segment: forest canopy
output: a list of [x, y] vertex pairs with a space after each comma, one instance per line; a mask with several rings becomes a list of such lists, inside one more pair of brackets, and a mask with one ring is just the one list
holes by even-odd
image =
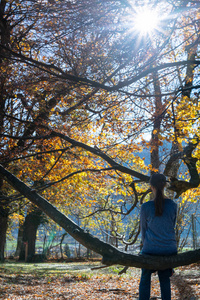
[[[161, 172], [166, 175], [168, 183], [167, 193], [180, 204], [180, 212], [186, 201], [198, 202], [200, 178], [199, 114], [200, 104], [199, 60], [200, 5], [198, 1], [130, 1], [73, 0], [69, 1], [51, 0], [26, 1], [14, 0], [2, 0], [0, 4], [0, 66], [1, 70], [0, 99], [0, 157], [1, 171], [0, 184], [1, 188], [0, 203], [0, 233], [3, 238], [0, 242], [1, 260], [4, 260], [4, 250], [7, 230], [12, 216], [23, 221], [36, 210], [31, 199], [20, 190], [8, 180], [5, 169], [36, 192], [41, 195], [65, 214], [76, 217], [84, 229], [95, 229], [100, 231], [103, 239], [117, 246], [120, 241], [126, 249], [137, 240], [139, 233], [138, 225], [140, 205], [150, 197], [149, 176], [154, 172]], [[42, 220], [42, 213], [35, 226], [35, 232]]]

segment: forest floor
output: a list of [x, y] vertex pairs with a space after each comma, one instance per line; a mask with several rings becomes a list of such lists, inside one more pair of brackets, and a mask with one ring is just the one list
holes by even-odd
[[[95, 300], [100, 298], [101, 300], [120, 299], [129, 299], [133, 300], [138, 298], [138, 289], [140, 277], [140, 270], [135, 268], [129, 268], [126, 273], [120, 275], [117, 273], [124, 268], [117, 266], [112, 266], [107, 268], [97, 269], [92, 269], [101, 265], [100, 262], [86, 261], [88, 262], [54, 263], [32, 263], [6, 262], [0, 265], [0, 299], [8, 300], [35, 299], [68, 299]], [[200, 264], [196, 264], [185, 267], [180, 267], [175, 269], [175, 274], [171, 277], [172, 287], [172, 300], [195, 300], [200, 299]], [[152, 274], [151, 299], [161, 299], [160, 294], [159, 282], [156, 274]]]

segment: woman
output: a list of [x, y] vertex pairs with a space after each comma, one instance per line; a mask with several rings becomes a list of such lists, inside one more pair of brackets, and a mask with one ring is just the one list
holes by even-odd
[[[164, 190], [166, 183], [166, 177], [162, 174], [156, 173], [151, 176], [150, 181], [151, 188], [154, 196], [154, 199], [143, 204], [141, 207], [140, 223], [142, 239], [142, 254], [157, 255], [172, 255], [177, 253], [177, 245], [175, 237], [175, 228], [177, 209], [177, 204], [170, 199], [164, 197]], [[151, 275], [155, 270], [142, 269], [142, 271], [139, 289], [139, 300], [150, 300]], [[158, 273], [160, 283], [161, 293], [162, 300], [171, 300], [171, 296], [170, 277], [172, 274], [172, 269], [167, 269], [165, 270], [159, 270]]]

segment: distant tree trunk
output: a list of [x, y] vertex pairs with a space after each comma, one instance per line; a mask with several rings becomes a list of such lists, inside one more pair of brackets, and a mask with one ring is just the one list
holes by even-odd
[[0, 201], [0, 261], [3, 262], [4, 262], [5, 258], [4, 256], [5, 254], [6, 236], [8, 226], [9, 208], [9, 203], [8, 201], [2, 192], [1, 189], [3, 182], [2, 178], [0, 178], [0, 194], [2, 199]]
[[22, 246], [23, 240], [24, 224], [21, 224], [19, 227], [18, 232], [17, 245], [15, 255], [17, 258], [20, 254], [20, 251]]
[[19, 260], [25, 261], [25, 256], [26, 244], [28, 248], [28, 254], [27, 261], [30, 262], [33, 258], [35, 254], [35, 250], [36, 238], [37, 230], [40, 224], [41, 224], [42, 218], [41, 214], [42, 214], [41, 210], [37, 208], [34, 208], [33, 210], [28, 213], [25, 219], [23, 226], [23, 237], [19, 256]]
[[[4, 199], [0, 201], [0, 261], [3, 262], [4, 260], [4, 255], [6, 240], [6, 234], [8, 225], [9, 205], [8, 201]], [[10, 32], [11, 28], [10, 27], [8, 18], [5, 18], [5, 13], [7, 4], [7, 0], [4, 0], [0, 1], [0, 19], [1, 34], [0, 42], [1, 40], [1, 45], [8, 47], [9, 47], [10, 43]], [[4, 129], [4, 118], [6, 102], [6, 98], [5, 94], [7, 94], [7, 89], [5, 86], [5, 80], [2, 75], [1, 77], [0, 90], [0, 131], [1, 133]], [[0, 66], [4, 68], [4, 66], [8, 67], [9, 64], [7, 60], [1, 60], [0, 58]], [[2, 55], [6, 51], [2, 48], [0, 48], [0, 55]], [[2, 187], [3, 185], [3, 181], [1, 177], [0, 180], [0, 191]]]
[[63, 259], [63, 253], [62, 244], [64, 240], [65, 236], [67, 236], [67, 235], [66, 231], [62, 236], [61, 238], [60, 245], [61, 259]]
[[151, 139], [151, 163], [153, 170], [154, 173], [154, 169], [155, 170], [159, 171], [160, 164], [159, 153], [160, 140], [159, 139], [160, 128], [163, 116], [163, 109], [161, 93], [160, 84], [157, 72], [154, 72], [152, 75], [153, 82], [155, 94], [155, 109], [153, 117], [153, 127]]
[[4, 262], [5, 258], [4, 256], [5, 254], [6, 235], [8, 224], [8, 214], [9, 210], [6, 208], [0, 207], [0, 261], [3, 262]]

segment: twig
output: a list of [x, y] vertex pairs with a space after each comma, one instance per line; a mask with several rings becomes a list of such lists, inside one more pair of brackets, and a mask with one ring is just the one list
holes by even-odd
[[90, 269], [92, 270], [96, 270], [106, 268], [111, 266], [109, 265], [102, 265], [104, 266], [94, 267]]

